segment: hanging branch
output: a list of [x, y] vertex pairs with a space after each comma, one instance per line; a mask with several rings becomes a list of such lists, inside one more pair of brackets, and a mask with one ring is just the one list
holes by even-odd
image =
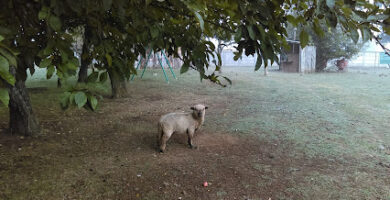
[[374, 38], [376, 41], [381, 47], [385, 52], [385, 55], [386, 53], [389, 57], [390, 55], [390, 49], [387, 48], [380, 42], [378, 37], [376, 36], [374, 36]]

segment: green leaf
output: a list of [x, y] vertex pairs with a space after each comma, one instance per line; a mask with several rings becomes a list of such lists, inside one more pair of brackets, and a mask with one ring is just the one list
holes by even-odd
[[4, 57], [0, 55], [0, 77], [6, 81], [8, 83], [12, 85], [16, 84], [15, 83], [15, 78], [9, 71], [9, 64], [8, 60]]
[[4, 37], [1, 35], [0, 36], [0, 43], [3, 39], [4, 41]]
[[204, 29], [204, 21], [202, 17], [199, 13], [195, 11], [195, 15], [197, 18], [200, 24], [200, 25], [202, 32]]
[[72, 70], [77, 70], [78, 68], [78, 66], [73, 62], [67, 62], [65, 66], [66, 66], [67, 69]]
[[112, 4], [112, 0], [103, 0], [103, 9], [106, 11], [110, 9]]
[[107, 80], [108, 76], [107, 72], [104, 72], [100, 74], [99, 79], [100, 82], [103, 83]]
[[59, 31], [61, 28], [62, 24], [60, 20], [57, 16], [51, 15], [49, 19], [49, 23], [50, 27], [54, 29], [55, 31]]
[[9, 101], [9, 97], [8, 90], [3, 88], [0, 88], [0, 101], [7, 107], [8, 107]]
[[79, 108], [83, 107], [86, 103], [87, 101], [87, 97], [85, 93], [80, 91], [76, 93], [74, 98], [75, 102], [78, 107]]
[[46, 68], [51, 64], [52, 60], [53, 59], [47, 58], [43, 59], [42, 59], [39, 65], [40, 68]]
[[110, 54], [106, 54], [105, 56], [109, 67], [113, 66], [112, 65], [112, 58]]
[[252, 40], [255, 40], [256, 38], [256, 36], [254, 32], [253, 27], [252, 25], [248, 25], [247, 28], [249, 35]]
[[65, 92], [62, 96], [60, 100], [60, 104], [62, 109], [64, 109], [68, 108], [70, 102], [69, 102], [71, 94], [70, 92]]
[[262, 64], [262, 60], [263, 62], [262, 57], [262, 56], [258, 54], [257, 57], [256, 63], [255, 66], [255, 71], [259, 70]]
[[39, 11], [38, 16], [39, 20], [41, 20], [46, 19], [50, 12], [50, 11], [49, 7], [43, 6], [41, 10]]
[[265, 41], [266, 34], [264, 29], [262, 25], [258, 25], [256, 26], [260, 34], [261, 40], [264, 41]]
[[53, 75], [55, 71], [55, 67], [53, 65], [49, 65], [51, 66], [47, 67], [47, 72], [46, 76], [47, 74], [47, 79], [50, 79]]
[[367, 17], [367, 20], [370, 21], [378, 21], [385, 20], [390, 16], [383, 14], [379, 14], [377, 15], [371, 15]]
[[16, 59], [15, 54], [11, 52], [8, 50], [1, 48], [0, 49], [0, 54], [4, 56], [8, 61], [11, 66], [17, 67], [17, 63]]
[[221, 53], [217, 53], [218, 63], [219, 66], [222, 66], [222, 62]]
[[380, 30], [376, 27], [375, 26], [372, 26], [369, 28], [373, 31], [377, 32], [381, 32], [381, 30]]
[[68, 53], [64, 52], [66, 51], [60, 49], [59, 52], [60, 50], [61, 59], [62, 63], [64, 63], [68, 62]]
[[181, 68], [180, 71], [181, 75], [182, 74], [188, 71], [190, 66], [189, 65], [189, 64], [185, 62], [185, 64], [184, 62]]
[[0, 77], [6, 81], [8, 83], [12, 85], [14, 85], [16, 81], [14, 76], [8, 72], [7, 72], [0, 70]]
[[355, 29], [351, 29], [351, 33], [350, 31], [351, 35], [351, 37], [354, 42], [357, 43], [359, 39], [359, 34], [357, 30]]
[[90, 104], [92, 109], [95, 110], [96, 110], [98, 102], [97, 98], [95, 96], [91, 95], [89, 95], [88, 98], [88, 100]]
[[335, 0], [326, 0], [326, 4], [329, 8], [333, 9], [335, 5]]
[[228, 78], [224, 76], [221, 76], [231, 85], [232, 85], [232, 81]]
[[302, 30], [300, 34], [300, 38], [301, 48], [303, 48], [307, 45], [309, 40], [309, 36], [307, 32], [304, 30]]
[[318, 19], [319, 18], [315, 18], [313, 24], [313, 28], [316, 34], [320, 36], [320, 37], [324, 37], [324, 35], [325, 35], [323, 30], [322, 29], [320, 25], [320, 23]]
[[41, 20], [46, 19], [48, 15], [47, 11], [45, 11], [41, 10], [38, 14], [38, 19]]
[[383, 28], [385, 33], [389, 35], [390, 35], [390, 26], [384, 26]]
[[326, 18], [328, 26], [332, 26], [333, 28], [337, 28], [336, 27], [338, 23], [338, 19], [335, 13], [331, 12], [330, 13], [326, 13]]
[[155, 37], [156, 39], [159, 34], [159, 31], [157, 27], [152, 27], [150, 31], [151, 31], [151, 35], [154, 40]]
[[360, 29], [361, 31], [363, 42], [367, 42], [371, 37], [371, 31], [367, 28], [362, 28]]
[[295, 17], [291, 15], [287, 15], [286, 17], [287, 21], [293, 25], [295, 28], [298, 24], [297, 21]]
[[239, 42], [241, 40], [242, 34], [242, 29], [240, 26], [234, 36], [234, 40], [237, 42]]
[[237, 52], [234, 52], [234, 58], [233, 56], [234, 61], [236, 61], [240, 58], [242, 54], [242, 50], [241, 50]]
[[0, 70], [9, 71], [9, 64], [8, 60], [4, 57], [0, 55]]
[[88, 79], [87, 77], [88, 82], [96, 82], [98, 80], [99, 74], [99, 73], [95, 71], [96, 72], [91, 73], [88, 77]]

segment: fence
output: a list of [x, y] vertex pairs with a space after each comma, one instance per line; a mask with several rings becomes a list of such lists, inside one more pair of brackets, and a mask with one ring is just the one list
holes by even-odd
[[[253, 67], [254, 69], [257, 60], [257, 56], [256, 54], [253, 56], [247, 56], [243, 55], [241, 58], [236, 61], [232, 58], [234, 57], [233, 50], [229, 49], [224, 49], [221, 54], [221, 57], [223, 66], [228, 67]], [[271, 63], [268, 63], [268, 67], [271, 69], [279, 69], [279, 67], [277, 63], [275, 61], [271, 67]], [[261, 65], [264, 66], [264, 65], [265, 64]]]
[[[384, 63], [383, 60], [383, 54], [382, 56], [380, 55], [384, 53], [383, 52], [371, 51], [364, 51], [366, 52], [361, 52], [356, 56], [349, 60], [348, 66], [351, 67], [389, 67], [389, 65]], [[382, 58], [382, 63], [381, 60], [381, 56]]]

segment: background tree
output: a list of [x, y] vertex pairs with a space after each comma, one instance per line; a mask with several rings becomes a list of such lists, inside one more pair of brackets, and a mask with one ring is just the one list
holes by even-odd
[[319, 36], [314, 33], [310, 34], [313, 42], [316, 47], [316, 64], [315, 68], [317, 72], [323, 71], [327, 66], [328, 62], [333, 59], [350, 59], [355, 55], [359, 53], [364, 44], [363, 42], [359, 42], [355, 43], [351, 38], [351, 37], [346, 34], [338, 27], [336, 27], [325, 32], [324, 36]]

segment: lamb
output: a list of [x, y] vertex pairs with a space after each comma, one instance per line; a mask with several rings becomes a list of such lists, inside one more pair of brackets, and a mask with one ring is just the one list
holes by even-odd
[[160, 152], [164, 152], [165, 150], [167, 141], [169, 140], [173, 133], [177, 133], [182, 134], [186, 133], [188, 136], [188, 143], [191, 148], [198, 148], [193, 142], [194, 135], [197, 130], [203, 125], [205, 116], [205, 110], [209, 108], [201, 104], [198, 104], [190, 108], [194, 111], [193, 112], [183, 113], [170, 113], [162, 116], [158, 123], [158, 132], [159, 136], [158, 140]]

